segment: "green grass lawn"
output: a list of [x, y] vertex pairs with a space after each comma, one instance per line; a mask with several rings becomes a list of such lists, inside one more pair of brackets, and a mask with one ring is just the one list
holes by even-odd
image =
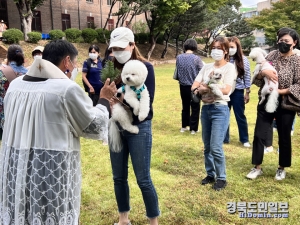
[[[214, 191], [210, 185], [203, 186], [199, 183], [206, 175], [204, 166], [203, 145], [200, 125], [200, 132], [195, 135], [179, 132], [181, 125], [181, 102], [178, 82], [172, 79], [175, 64], [167, 64], [165, 65], [155, 66], [156, 80], [156, 92], [154, 104], [153, 133], [152, 164], [151, 170], [152, 178], [158, 194], [161, 213], [159, 221], [163, 225], [222, 224], [299, 224], [300, 212], [300, 203], [299, 184], [300, 178], [299, 139], [300, 135], [299, 130], [300, 122], [296, 122], [294, 135], [292, 139], [293, 144], [292, 167], [286, 169], [287, 173], [286, 179], [282, 181], [275, 181], [274, 178], [278, 163], [278, 155], [275, 151], [265, 155], [263, 165], [264, 175], [255, 180], [247, 180], [245, 177], [252, 167], [251, 162], [251, 149], [244, 148], [239, 140], [236, 122], [233, 112], [231, 112], [231, 143], [223, 146], [226, 157], [227, 177], [228, 185], [225, 190], [218, 192]], [[111, 167], [108, 147], [99, 142], [82, 138], [82, 187], [81, 212], [80, 223], [86, 225], [110, 225], [118, 221], [118, 212], [114, 194]], [[285, 219], [239, 218], [238, 214], [229, 214], [226, 208], [227, 202], [289, 202], [289, 218]], [[130, 219], [133, 225], [141, 225], [148, 224], [140, 190], [137, 186], [131, 163], [129, 166], [129, 181], [131, 197], [131, 206]], [[252, 85], [250, 102], [246, 106], [246, 113], [249, 127], [250, 143], [252, 143], [256, 116], [256, 107], [258, 100], [257, 94], [258, 88]], [[278, 149], [277, 134], [274, 134], [274, 149]], [[81, 84], [81, 79], [78, 75], [77, 82]], [[252, 70], [255, 65], [251, 62]]]

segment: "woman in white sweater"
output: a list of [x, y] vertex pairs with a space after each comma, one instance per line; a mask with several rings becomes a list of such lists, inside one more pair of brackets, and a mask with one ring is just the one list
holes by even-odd
[[[202, 136], [204, 144], [205, 166], [207, 176], [202, 181], [202, 185], [215, 182], [212, 188], [218, 191], [222, 189], [227, 185], [226, 178], [226, 173], [225, 158], [222, 145], [229, 123], [229, 109], [227, 103], [230, 99], [229, 96], [232, 91], [232, 87], [235, 86], [234, 82], [237, 76], [237, 73], [234, 65], [228, 62], [229, 44], [228, 40], [223, 37], [217, 37], [210, 46], [212, 58], [216, 61], [213, 63], [207, 64], [201, 69], [192, 86], [192, 90], [202, 95], [202, 100], [203, 104], [201, 112]], [[218, 96], [212, 93], [212, 91], [207, 82], [210, 76], [217, 68], [221, 72], [222, 76], [220, 80], [222, 84], [218, 87], [222, 94], [222, 96]]]

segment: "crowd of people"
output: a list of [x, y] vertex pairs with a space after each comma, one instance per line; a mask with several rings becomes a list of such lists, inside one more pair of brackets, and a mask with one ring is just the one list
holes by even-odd
[[[128, 182], [128, 165], [131, 161], [137, 183], [141, 191], [150, 225], [157, 225], [160, 212], [157, 193], [152, 181], [150, 172], [151, 162], [153, 104], [155, 93], [155, 75], [153, 65], [141, 55], [135, 43], [134, 34], [128, 27], [118, 27], [111, 34], [110, 43], [105, 52], [105, 57], [101, 58], [99, 46], [92, 44], [88, 50], [88, 58], [84, 62], [82, 68], [82, 79], [84, 90], [74, 81], [78, 72], [77, 51], [74, 45], [65, 40], [50, 41], [45, 47], [38, 46], [32, 50], [33, 64], [25, 69], [23, 49], [18, 45], [12, 45], [8, 47], [7, 60], [0, 68], [0, 137], [2, 141], [0, 156], [0, 220], [5, 224], [78, 224], [80, 212], [81, 173], [80, 168], [80, 137], [101, 140], [109, 145], [114, 189], [120, 220], [114, 225], [130, 225], [129, 214], [130, 208], [130, 192]], [[250, 148], [247, 119], [245, 113], [245, 105], [250, 101], [251, 74], [249, 62], [243, 54], [241, 43], [237, 37], [216, 37], [209, 46], [213, 62], [206, 64], [195, 53], [197, 46], [195, 39], [187, 39], [183, 46], [184, 53], [177, 56], [176, 66], [182, 105], [180, 133], [188, 131], [193, 135], [200, 131], [199, 126], [200, 120], [204, 154], [206, 177], [202, 179], [201, 184], [206, 185], [213, 183], [212, 188], [218, 192], [227, 186], [226, 165], [223, 145], [230, 142], [229, 122], [231, 108], [233, 108], [239, 132], [239, 140], [244, 147]], [[296, 99], [300, 99], [300, 58], [292, 49], [299, 47], [299, 36], [295, 30], [288, 28], [281, 28], [277, 33], [278, 49], [269, 53], [266, 58], [278, 70], [278, 77], [271, 71], [263, 69], [252, 83], [260, 87], [258, 94], [260, 100], [260, 91], [264, 84], [263, 78], [267, 77], [272, 82], [279, 82], [279, 106], [273, 114], [265, 111], [265, 103], [257, 105], [257, 116], [252, 147], [252, 162], [254, 166], [246, 177], [253, 180], [264, 173], [261, 166], [264, 154], [272, 146], [273, 122], [275, 118], [279, 141], [279, 165], [275, 174], [275, 180], [285, 179], [286, 173], [285, 168], [291, 166], [291, 136], [296, 112], [281, 107], [282, 96], [293, 95]], [[145, 82], [150, 98], [149, 113], [145, 120], [140, 121], [122, 95], [116, 91], [124, 85], [120, 76], [113, 81], [107, 80], [103, 83], [101, 79], [101, 71], [109, 60], [113, 62], [114, 67], [121, 71], [128, 60], [138, 60], [146, 66], [148, 74]], [[122, 145], [120, 152], [114, 151], [114, 146], [108, 142], [110, 126], [109, 122], [114, 104], [121, 101], [131, 109], [133, 115], [132, 124], [138, 126], [139, 134], [132, 134], [118, 124]], [[201, 101], [194, 102], [192, 95], [198, 96]]]

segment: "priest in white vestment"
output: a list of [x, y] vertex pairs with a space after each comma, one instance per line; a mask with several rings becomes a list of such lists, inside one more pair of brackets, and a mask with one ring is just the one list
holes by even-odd
[[[13, 224], [54, 225], [78, 224], [80, 211], [81, 172], [80, 167], [80, 137], [83, 137], [107, 141], [109, 114], [110, 109], [109, 100], [115, 94], [116, 88], [106, 82], [98, 104], [94, 108], [92, 102], [79, 85], [70, 79], [71, 75], [76, 70], [77, 51], [74, 46], [66, 41], [59, 40], [49, 43], [45, 48], [43, 57], [48, 57], [50, 61], [42, 59], [36, 59], [27, 74], [17, 78], [11, 83], [4, 100], [4, 107], [5, 119], [1, 153], [0, 154], [0, 224], [7, 225]], [[59, 61], [56, 65], [50, 62], [52, 55], [59, 56]], [[72, 48], [70, 54], [65, 49]]]

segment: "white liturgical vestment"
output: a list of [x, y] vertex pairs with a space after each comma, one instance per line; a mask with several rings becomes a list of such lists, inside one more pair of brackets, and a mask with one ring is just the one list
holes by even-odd
[[107, 140], [109, 114], [106, 107], [100, 104], [93, 108], [92, 102], [79, 85], [72, 81], [57, 67], [46, 60], [36, 59], [27, 74], [32, 77], [48, 79], [43, 81], [25, 81], [23, 76], [17, 78], [11, 83], [4, 99], [4, 109], [5, 119], [0, 160], [0, 224], [7, 225], [13, 224], [50, 225], [72, 225], [78, 224], [80, 209], [81, 176], [80, 165], [80, 136], [100, 140]]

